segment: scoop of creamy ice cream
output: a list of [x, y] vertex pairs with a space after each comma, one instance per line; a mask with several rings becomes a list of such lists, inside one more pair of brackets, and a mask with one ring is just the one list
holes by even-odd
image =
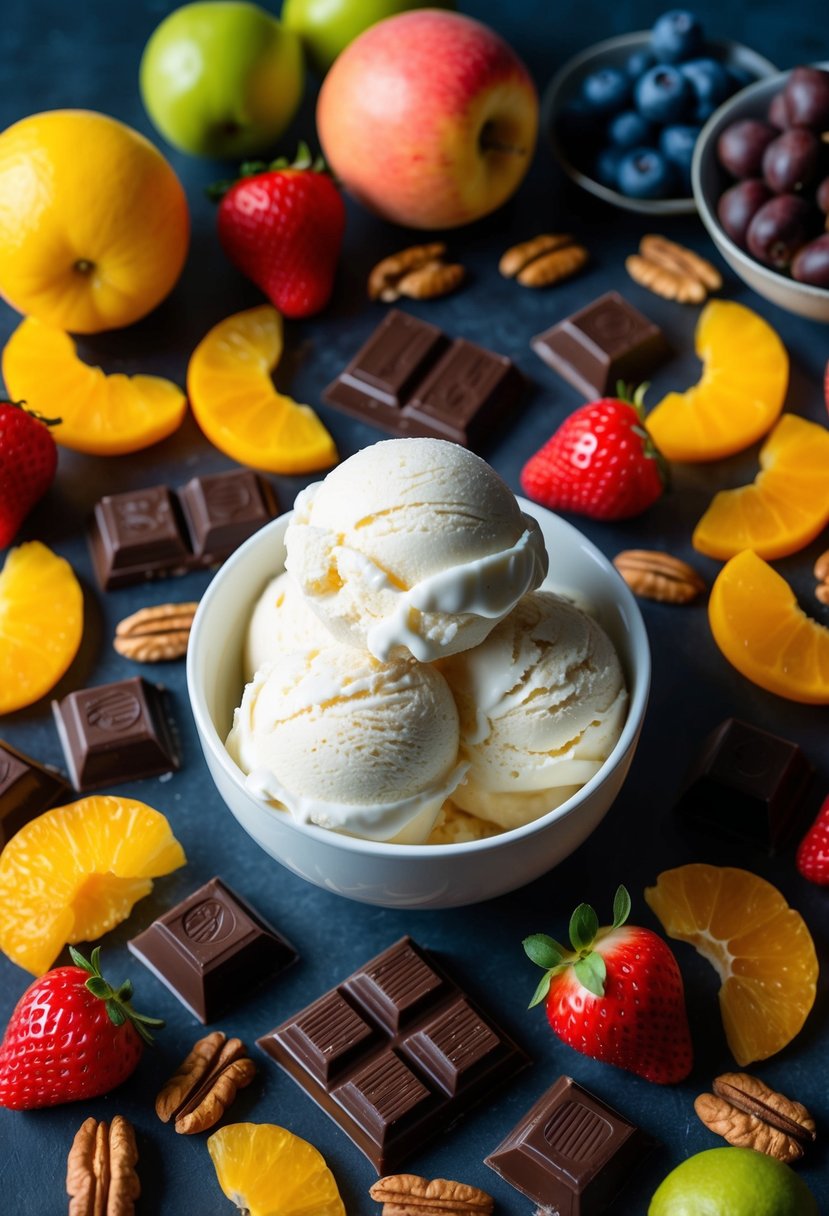
[[286, 533], [287, 565], [313, 609], [339, 641], [366, 649], [381, 660], [411, 656], [425, 663], [479, 644], [525, 593], [540, 585], [547, 571], [547, 554], [536, 521], [522, 514], [510, 489], [481, 458], [453, 443], [430, 438], [383, 441], [360, 451], [299, 495]]
[[471, 764], [466, 780], [451, 797], [460, 808], [506, 828], [519, 827], [563, 803], [597, 772], [619, 738], [627, 711], [627, 695], [620, 663], [610, 639], [596, 621], [567, 600], [548, 592], [529, 593], [477, 648], [449, 658], [441, 668], [455, 696], [460, 716], [461, 754]]
[[228, 753], [248, 776], [248, 789], [290, 812], [295, 819], [364, 838], [422, 844], [428, 836], [442, 806], [466, 772], [467, 764], [459, 760], [458, 714], [448, 685], [436, 668], [405, 662], [380, 663], [365, 651], [333, 644], [329, 648], [284, 654], [260, 671], [246, 689], [227, 742]]
[[444, 845], [467, 843], [488, 838], [498, 833], [499, 829], [494, 823], [484, 820], [460, 810], [449, 800], [441, 810], [430, 835], [425, 843]]
[[295, 582], [287, 572], [283, 572], [272, 580], [263, 591], [254, 608], [247, 631], [244, 655], [245, 681], [249, 682], [260, 668], [287, 652], [332, 645], [333, 638], [320, 619], [309, 607]]

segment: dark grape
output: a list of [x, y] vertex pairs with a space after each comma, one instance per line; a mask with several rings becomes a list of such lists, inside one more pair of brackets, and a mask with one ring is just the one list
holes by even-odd
[[783, 91], [788, 118], [791, 125], [806, 127], [822, 133], [829, 125], [829, 72], [814, 67], [797, 67], [790, 74]]
[[801, 198], [792, 194], [781, 194], [768, 201], [756, 212], [749, 225], [746, 238], [749, 252], [760, 261], [777, 269], [786, 269], [796, 253], [809, 239], [812, 233], [814, 216], [812, 208]]
[[821, 142], [815, 134], [803, 127], [794, 127], [779, 135], [766, 147], [762, 161], [763, 176], [773, 192], [784, 194], [800, 189], [811, 181], [817, 170], [821, 149]]
[[767, 146], [779, 136], [779, 131], [769, 123], [754, 119], [747, 119], [732, 123], [720, 134], [717, 144], [717, 155], [722, 166], [735, 177], [740, 179], [758, 177], [762, 170], [763, 155]]
[[816, 197], [817, 205], [824, 214], [829, 215], [829, 176], [821, 181], [817, 188]]
[[788, 129], [792, 125], [789, 120], [785, 97], [782, 91], [774, 95], [769, 106], [768, 115], [768, 121], [774, 126], [782, 130]]
[[772, 194], [765, 182], [758, 178], [743, 180], [729, 189], [719, 199], [717, 211], [719, 220], [728, 236], [741, 248], [746, 249], [746, 236], [749, 225], [757, 211], [772, 198]]
[[825, 233], [800, 249], [793, 260], [791, 268], [793, 277], [801, 282], [821, 287], [829, 288], [829, 233]]

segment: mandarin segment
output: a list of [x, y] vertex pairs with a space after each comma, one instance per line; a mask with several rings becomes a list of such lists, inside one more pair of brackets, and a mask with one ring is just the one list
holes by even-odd
[[295, 475], [319, 471], [335, 464], [338, 458], [333, 440], [313, 410], [277, 391], [271, 377], [283, 351], [282, 317], [272, 306], [264, 305], [230, 316], [215, 326], [195, 348], [188, 367], [187, 386], [194, 417], [210, 442], [237, 462], [278, 474]]
[[669, 460], [684, 462], [714, 461], [745, 449], [765, 435], [781, 413], [788, 385], [789, 363], [787, 352], [774, 329], [762, 318], [742, 304], [714, 299], [701, 312], [695, 336], [696, 351], [704, 366], [699, 382], [683, 393], [671, 392], [647, 415], [646, 426], [661, 453]]
[[808, 617], [799, 606], [792, 590], [782, 577], [752, 551], [747, 550], [730, 559], [715, 580], [709, 600], [709, 624], [715, 641], [725, 657], [744, 676], [764, 689], [791, 700], [811, 704], [829, 704], [829, 628]]
[[712, 964], [722, 980], [719, 1001], [727, 1042], [737, 1062], [742, 1066], [770, 1057], [788, 1044], [798, 1034], [815, 1001], [818, 965], [814, 944], [805, 922], [772, 884], [747, 870], [692, 863], [660, 874], [654, 887], [645, 890], [645, 898], [669, 937], [687, 942]]
[[48, 811], [29, 822], [12, 837], [0, 856], [0, 949], [15, 962], [38, 976], [49, 968], [65, 944], [95, 940], [128, 917], [135, 903], [152, 890], [152, 879], [169, 873], [185, 863], [185, 855], [163, 814], [136, 800], [112, 796], [93, 796]]
[[81, 587], [69, 563], [38, 541], [31, 541], [9, 551], [0, 576], [0, 714], [10, 713], [33, 703], [50, 691], [70, 666], [79, 648], [83, 630], [83, 595]]
[[269, 1124], [238, 1123], [225, 1126], [208, 1138], [207, 1145], [222, 1191], [238, 1207], [250, 1216], [344, 1216], [345, 1210], [334, 1178], [323, 1157], [314, 1146], [284, 1128]]
[[61, 421], [50, 429], [58, 445], [95, 455], [118, 455], [138, 451], [167, 437], [179, 427], [186, 411], [186, 397], [176, 385], [162, 378], [144, 375], [105, 374], [101, 368], [88, 365], [78, 357], [72, 337], [30, 317], [22, 321], [10, 338], [1, 356], [3, 376], [10, 396], [47, 417], [59, 417]]

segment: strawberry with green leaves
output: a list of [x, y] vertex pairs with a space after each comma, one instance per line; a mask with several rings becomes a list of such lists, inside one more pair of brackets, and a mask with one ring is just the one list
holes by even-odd
[[0, 549], [10, 545], [29, 512], [45, 494], [54, 480], [57, 464], [57, 448], [49, 428], [58, 423], [59, 419], [45, 419], [38, 414], [25, 408], [25, 404], [0, 400]]
[[525, 465], [519, 478], [526, 495], [549, 509], [567, 511], [602, 520], [624, 519], [640, 514], [661, 497], [668, 483], [667, 466], [644, 427], [643, 410], [644, 384], [630, 397], [623, 384], [618, 384], [616, 398], [605, 398], [581, 407], [568, 417], [542, 448]]
[[233, 183], [220, 183], [210, 192], [221, 199], [218, 212], [218, 232], [221, 245], [230, 261], [263, 290], [277, 310], [288, 318], [310, 317], [323, 309], [330, 299], [345, 226], [345, 208], [341, 194], [320, 158], [313, 162], [307, 146], [301, 144], [295, 161], [291, 164], [284, 158], [267, 165], [263, 163], [243, 164], [240, 179]]
[[162, 1027], [164, 1022], [136, 1012], [131, 1005], [132, 985], [127, 980], [114, 990], [102, 975], [99, 967], [100, 947], [94, 948], [89, 961], [71, 946], [69, 951], [75, 965], [51, 969], [29, 986], [13, 1011], [0, 1048], [0, 1106], [20, 1110], [51, 1106], [108, 1093], [131, 1075], [140, 1060], [145, 1043], [152, 1043], [150, 1027]]
[[651, 930], [626, 924], [632, 904], [627, 890], [621, 885], [615, 895], [612, 926], [600, 928], [594, 908], [582, 903], [574, 912], [569, 927], [571, 950], [543, 933], [526, 938], [523, 944], [528, 957], [545, 971], [529, 1007], [545, 1001], [547, 1017], [555, 1034], [567, 1044], [586, 1055], [633, 1072], [661, 1085], [682, 1081], [692, 1068], [692, 1045], [685, 1006], [683, 984], [676, 960], [666, 942]]

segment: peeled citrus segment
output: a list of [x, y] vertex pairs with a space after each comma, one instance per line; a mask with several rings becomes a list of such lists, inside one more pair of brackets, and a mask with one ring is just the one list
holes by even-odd
[[249, 1216], [345, 1216], [345, 1210], [334, 1178], [323, 1157], [314, 1146], [284, 1128], [269, 1124], [238, 1123], [225, 1126], [208, 1138], [207, 1144], [222, 1190], [227, 1197]]
[[771, 1056], [786, 1046], [802, 1028], [815, 1000], [818, 965], [814, 944], [805, 922], [771, 883], [743, 869], [691, 863], [659, 874], [656, 886], [645, 890], [645, 898], [669, 937], [689, 943], [711, 963], [722, 979], [719, 1002], [728, 1045], [740, 1067]]
[[719, 459], [743, 450], [766, 434], [781, 412], [788, 384], [789, 358], [780, 338], [767, 322], [747, 307], [733, 302], [710, 300], [700, 315], [695, 337], [695, 349], [704, 366], [700, 381], [683, 393], [670, 393], [647, 415], [646, 426], [657, 446], [667, 459], [682, 462], [701, 462]]
[[38, 541], [32, 541], [10, 550], [0, 575], [0, 714], [9, 713], [33, 703], [50, 691], [69, 667], [79, 648], [83, 630], [83, 596], [81, 587], [69, 563]]
[[108, 376], [98, 367], [90, 366], [78, 358], [74, 341], [68, 334], [29, 317], [16, 328], [3, 351], [2, 372], [10, 396], [49, 418], [60, 417], [60, 423], [50, 429], [58, 445], [96, 455], [116, 455], [136, 451], [162, 440], [175, 431], [183, 420], [187, 403], [183, 392], [171, 382], [154, 376], [114, 374]]
[[284, 350], [281, 314], [267, 304], [233, 315], [216, 325], [197, 346], [188, 364], [187, 385], [192, 411], [201, 429], [214, 445], [237, 462], [278, 474], [290, 475], [314, 472], [331, 466], [339, 459], [333, 440], [313, 410], [276, 391], [271, 376]]
[[760, 687], [794, 701], [815, 704], [829, 704], [829, 629], [808, 617], [798, 605], [794, 594], [785, 580], [752, 551], [747, 550], [734, 557], [723, 567], [712, 588], [708, 608], [711, 631], [720, 650], [738, 671]]
[[0, 856], [0, 949], [16, 963], [38, 976], [49, 968], [65, 944], [95, 940], [127, 918], [136, 902], [152, 891], [152, 879], [174, 871], [187, 860], [164, 815], [136, 800], [111, 796], [93, 796], [48, 811], [31, 821], [12, 837]]
[[829, 429], [786, 413], [771, 432], [759, 453], [760, 472], [750, 485], [717, 493], [693, 533], [693, 545], [699, 551], [711, 557], [727, 560], [745, 549], [752, 549], [760, 558], [773, 559], [796, 552], [812, 541], [829, 522]]

